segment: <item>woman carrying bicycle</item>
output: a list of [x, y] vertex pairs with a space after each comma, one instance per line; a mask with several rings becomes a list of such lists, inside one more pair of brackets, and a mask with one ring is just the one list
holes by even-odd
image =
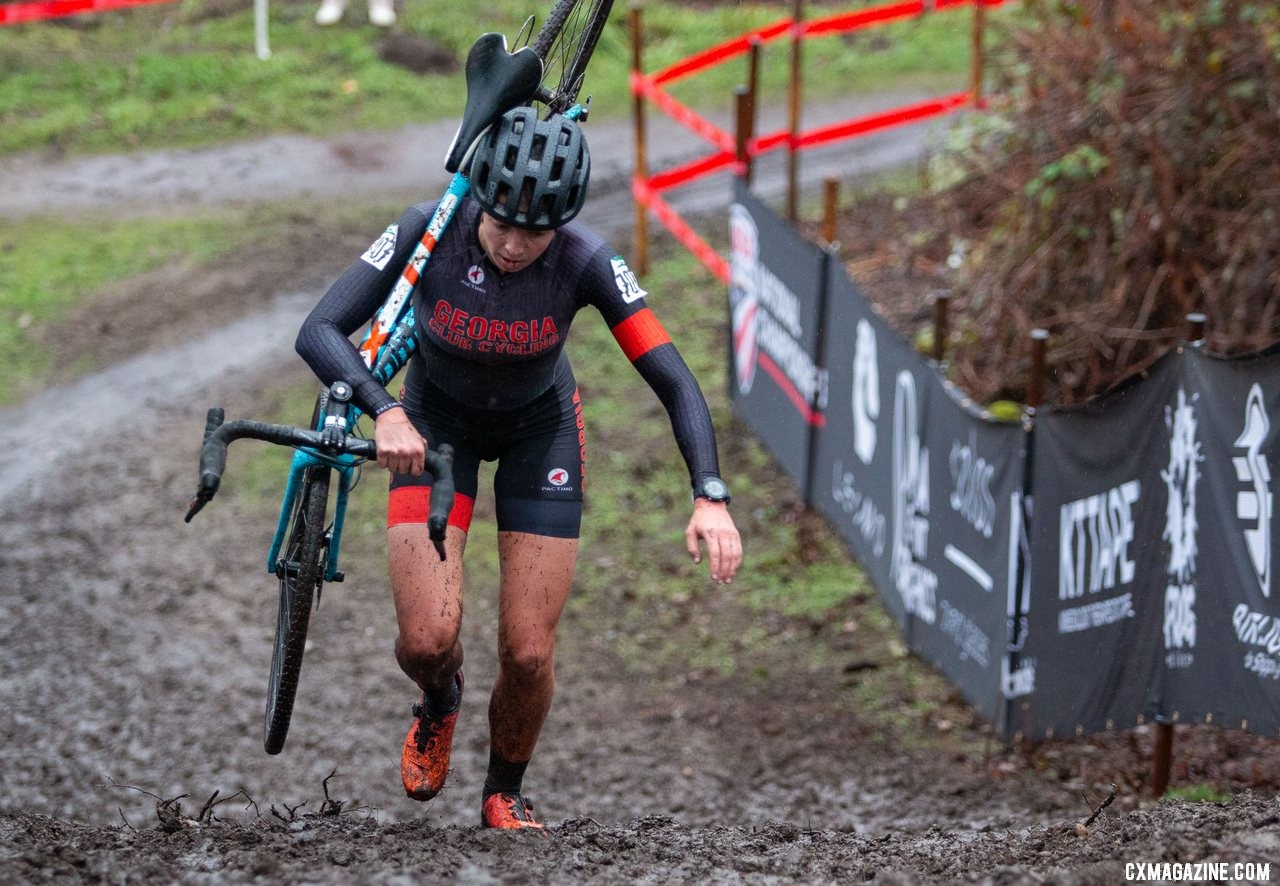
[[[509, 111], [482, 138], [470, 163], [471, 193], [439, 240], [413, 296], [419, 343], [398, 402], [369, 371], [348, 337], [376, 313], [427, 228], [435, 203], [412, 206], [339, 278], [304, 322], [296, 349], [326, 385], [343, 378], [353, 385], [356, 404], [374, 417], [378, 463], [391, 472], [388, 518], [390, 576], [398, 623], [396, 660], [423, 692], [402, 750], [402, 779], [410, 798], [432, 799], [444, 785], [462, 692], [462, 560], [482, 461], [497, 461], [494, 483], [500, 560], [499, 671], [489, 704], [491, 751], [482, 800], [482, 825], [501, 828], [541, 827], [521, 794], [522, 780], [553, 698], [555, 630], [572, 584], [585, 484], [585, 436], [581, 400], [563, 346], [576, 312], [589, 305], [599, 310], [624, 353], [662, 401], [690, 474], [695, 505], [685, 534], [688, 553], [698, 563], [705, 544], [712, 580], [729, 583], [743, 560], [740, 536], [727, 509], [729, 494], [719, 472], [712, 422], [702, 393], [622, 258], [574, 219], [585, 201], [590, 165], [586, 141], [578, 124], [558, 114], [541, 121], [530, 107]], [[443, 563], [428, 540], [425, 526], [431, 475], [424, 472], [424, 446], [452, 445], [457, 496], [450, 518]]]

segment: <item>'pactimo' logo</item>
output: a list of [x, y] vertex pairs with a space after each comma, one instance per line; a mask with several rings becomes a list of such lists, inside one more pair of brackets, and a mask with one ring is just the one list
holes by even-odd
[[1261, 387], [1257, 382], [1250, 389], [1246, 402], [1244, 429], [1233, 445], [1238, 449], [1245, 449], [1245, 454], [1232, 457], [1238, 480], [1251, 488], [1237, 493], [1237, 519], [1251, 525], [1243, 531], [1246, 545], [1262, 594], [1269, 598], [1272, 572], [1271, 555], [1271, 523], [1273, 516], [1273, 497], [1270, 487], [1270, 474], [1267, 462], [1261, 450], [1270, 429]]

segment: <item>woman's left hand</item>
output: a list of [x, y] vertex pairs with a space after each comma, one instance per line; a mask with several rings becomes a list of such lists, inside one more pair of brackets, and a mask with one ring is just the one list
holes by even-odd
[[697, 498], [694, 505], [694, 511], [685, 532], [687, 550], [695, 563], [701, 563], [700, 539], [705, 543], [710, 560], [710, 576], [717, 583], [729, 583], [741, 564], [743, 553], [740, 535], [724, 503]]

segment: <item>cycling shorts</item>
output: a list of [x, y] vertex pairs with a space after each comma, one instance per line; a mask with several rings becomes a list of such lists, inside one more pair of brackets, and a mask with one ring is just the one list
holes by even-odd
[[[478, 473], [480, 461], [497, 461], [494, 483], [497, 529], [562, 538], [579, 537], [585, 477], [585, 432], [581, 399], [572, 375], [566, 368], [557, 374], [555, 385], [529, 403], [511, 410], [477, 410], [455, 400], [411, 371], [402, 400], [408, 417], [434, 450], [444, 443], [454, 448], [453, 467], [456, 496], [448, 523], [468, 532], [478, 488]], [[435, 478], [427, 471], [418, 476], [391, 474], [387, 526], [427, 522], [429, 489]]]

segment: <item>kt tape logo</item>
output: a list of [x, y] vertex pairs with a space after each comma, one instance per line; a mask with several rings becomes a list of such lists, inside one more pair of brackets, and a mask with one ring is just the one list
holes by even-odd
[[1272, 567], [1271, 560], [1271, 524], [1273, 517], [1273, 496], [1270, 486], [1270, 473], [1262, 448], [1270, 429], [1261, 387], [1257, 382], [1250, 389], [1246, 402], [1244, 428], [1234, 444], [1237, 450], [1243, 449], [1245, 454], [1232, 457], [1237, 479], [1248, 488], [1237, 491], [1237, 518], [1247, 526], [1243, 533], [1247, 548], [1262, 594], [1266, 597], [1270, 596]]
[[735, 375], [739, 392], [745, 396], [752, 388], [756, 372], [759, 350], [757, 331], [758, 314], [760, 307], [757, 289], [759, 252], [759, 237], [757, 227], [747, 208], [735, 202], [730, 209], [731, 269], [730, 292], [732, 334]]

